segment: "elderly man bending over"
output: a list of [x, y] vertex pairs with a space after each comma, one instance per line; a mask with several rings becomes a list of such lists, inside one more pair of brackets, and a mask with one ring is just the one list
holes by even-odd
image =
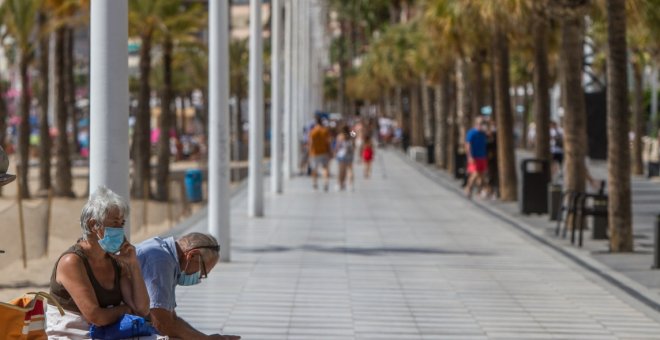
[[199, 284], [215, 266], [219, 259], [219, 253], [220, 247], [213, 236], [200, 233], [190, 233], [175, 241], [173, 237], [165, 238], [156, 237], [145, 241], [137, 245], [137, 255], [150, 298], [150, 319], [161, 335], [182, 339], [215, 339], [238, 340], [239, 336], [222, 335], [216, 334], [208, 336], [198, 331], [176, 314], [175, 290], [177, 285], [187, 286]]

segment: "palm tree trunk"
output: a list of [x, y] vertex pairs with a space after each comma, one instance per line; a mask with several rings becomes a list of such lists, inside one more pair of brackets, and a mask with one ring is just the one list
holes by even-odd
[[607, 89], [608, 157], [608, 190], [609, 198], [608, 214], [610, 237], [610, 249], [614, 252], [633, 252], [632, 216], [631, 212], [630, 159], [628, 141], [629, 124], [627, 90], [627, 60], [625, 0], [607, 0], [608, 42], [607, 65]]
[[450, 97], [450, 104], [448, 108], [448, 118], [447, 122], [448, 134], [448, 141], [446, 145], [447, 163], [447, 168], [450, 174], [454, 174], [457, 166], [455, 155], [457, 151], [457, 140], [460, 134], [458, 130], [458, 118], [459, 96], [460, 96], [458, 88], [458, 68], [456, 68], [455, 81], [450, 81], [449, 85]]
[[433, 123], [434, 119], [431, 107], [429, 92], [429, 88], [426, 84], [427, 80], [425, 76], [423, 76], [420, 82], [422, 107], [423, 121], [423, 135], [424, 145], [433, 141], [433, 137], [434, 127]]
[[53, 79], [55, 87], [55, 106], [56, 122], [58, 133], [56, 141], [56, 155], [55, 192], [57, 196], [71, 197], [75, 196], [72, 190], [72, 183], [71, 164], [69, 142], [67, 131], [67, 122], [68, 118], [67, 109], [66, 69], [67, 65], [66, 58], [66, 28], [58, 28], [55, 33], [56, 38], [55, 43], [55, 78]]
[[392, 89], [387, 88], [389, 89], [386, 89], [383, 95], [384, 107], [384, 111], [385, 117], [389, 118], [393, 118], [392, 109]]
[[403, 96], [403, 92], [401, 86], [396, 86], [394, 90], [394, 96], [395, 104], [394, 102], [395, 110], [395, 118], [399, 125], [403, 134], [406, 130], [404, 120]]
[[423, 118], [420, 108], [420, 86], [417, 84], [413, 84], [410, 88], [410, 102], [411, 120], [412, 146], [424, 146], [424, 141]]
[[[400, 123], [402, 134], [402, 145], [405, 151], [411, 144], [411, 122], [409, 121], [410, 115], [411, 105], [410, 97], [408, 91], [404, 88], [398, 85], [397, 90], [397, 98], [399, 114], [399, 118], [398, 119]], [[408, 106], [406, 107], [404, 103], [404, 99], [408, 94]]]
[[533, 83], [534, 81], [534, 110], [536, 130], [535, 129], [536, 140], [534, 141], [535, 149], [535, 158], [543, 160], [550, 160], [550, 108], [548, 58], [548, 48], [547, 19], [543, 8], [538, 8], [533, 26], [534, 60]]
[[346, 78], [349, 62], [346, 49], [347, 33], [347, 24], [346, 20], [341, 20], [339, 26], [340, 30], [340, 34], [338, 48], [339, 75], [338, 80], [338, 98], [337, 98], [339, 110], [345, 117], [349, 117], [349, 110], [346, 95]]
[[643, 169], [642, 150], [642, 138], [644, 134], [643, 82], [643, 66], [639, 60], [632, 63], [633, 77], [634, 81], [633, 102], [634, 128], [635, 134], [632, 147], [632, 175], [643, 175], [644, 171]]
[[203, 87], [201, 93], [202, 91], [202, 110], [203, 130], [204, 136], [208, 137], [209, 114], [209, 100], [208, 87]]
[[497, 129], [497, 149], [500, 190], [500, 199], [503, 201], [517, 201], [517, 184], [515, 149], [513, 134], [513, 125], [514, 120], [511, 110], [511, 105], [509, 89], [510, 85], [509, 80], [509, 60], [508, 41], [506, 36], [500, 25], [496, 22], [493, 46], [495, 89], [495, 106]]
[[[456, 82], [457, 90], [457, 122], [459, 129], [459, 136], [458, 134], [459, 141], [464, 141], [466, 136], [467, 131], [472, 127], [472, 113], [471, 108], [472, 104], [470, 100], [471, 94], [469, 83], [469, 65], [467, 61], [463, 59], [458, 59], [457, 72], [456, 76], [457, 78]], [[462, 143], [459, 143], [458, 147], [460, 148]]]
[[240, 160], [244, 159], [243, 154], [244, 154], [243, 149], [243, 126], [242, 115], [243, 117], [242, 110], [242, 100], [241, 96], [237, 96], [237, 106], [235, 121], [236, 137], [235, 135], [236, 141], [236, 149], [237, 151], [236, 160]]
[[65, 49], [66, 57], [65, 79], [67, 102], [67, 109], [71, 116], [71, 122], [73, 131], [73, 135], [71, 139], [71, 153], [78, 156], [80, 153], [80, 146], [78, 142], [78, 132], [79, 134], [78, 122], [79, 118], [76, 106], [76, 94], [74, 70], [75, 68], [75, 56], [74, 52], [75, 44], [74, 29], [69, 26], [66, 30], [66, 51]]
[[484, 79], [481, 54], [481, 51], [478, 51], [471, 64], [472, 66], [473, 79], [472, 90], [474, 94], [472, 97], [472, 113], [475, 115], [481, 115], [481, 109], [484, 105], [484, 92], [483, 79]]
[[172, 106], [172, 53], [173, 45], [171, 37], [166, 36], [163, 46], [163, 69], [164, 81], [161, 105], [160, 128], [160, 132], [158, 150], [158, 162], [156, 176], [156, 199], [163, 201], [168, 200], [168, 185], [170, 158], [170, 151], [169, 134], [171, 127], [172, 114], [171, 110]]
[[[39, 191], [44, 192], [51, 188], [51, 142], [49, 134], [48, 107], [49, 109], [49, 55], [50, 35], [47, 35], [39, 40], [40, 57], [39, 62], [39, 71], [41, 82], [39, 98], [40, 106], [39, 118], [40, 130], [39, 178]], [[42, 12], [39, 15], [39, 25], [45, 30], [47, 19], [46, 14]]]
[[561, 28], [561, 41], [559, 67], [562, 89], [563, 105], [565, 109], [564, 125], [565, 179], [565, 190], [585, 192], [586, 170], [585, 159], [587, 150], [585, 101], [582, 80], [584, 22], [581, 16], [563, 18]]
[[523, 149], [527, 149], [529, 144], [528, 137], [529, 112], [529, 94], [527, 88], [527, 84], [523, 84], [523, 89], [524, 93], [522, 99], [522, 105], [523, 109], [522, 116], [522, 121], [521, 132], [522, 130], [521, 142]]
[[22, 90], [20, 106], [21, 110], [21, 121], [19, 129], [19, 164], [20, 168], [18, 174], [20, 178], [20, 186], [19, 188], [21, 197], [25, 199], [30, 198], [30, 194], [28, 182], [29, 152], [29, 143], [30, 125], [29, 121], [30, 111], [30, 89], [28, 69], [29, 69], [29, 57], [22, 53], [20, 58], [19, 66]]
[[152, 35], [150, 31], [141, 36], [142, 45], [140, 51], [140, 82], [137, 114], [135, 127], [133, 135], [134, 167], [133, 171], [132, 192], [133, 196], [137, 198], [148, 198], [150, 195], [150, 180], [151, 176], [150, 169], [150, 107], [151, 91], [149, 82], [149, 78], [151, 69], [151, 45]]
[[174, 118], [173, 120], [174, 126], [177, 136], [181, 136], [182, 132], [179, 115], [185, 110], [185, 98], [183, 93], [180, 93], [176, 98], [175, 102], [178, 102], [177, 108], [174, 112]]
[[[0, 145], [1, 148], [6, 151], [6, 147], [7, 115], [7, 105], [5, 99], [3, 95], [1, 95], [5, 93], [6, 87], [4, 82], [0, 80]], [[0, 196], [2, 196], [2, 188], [0, 185]]]
[[435, 123], [436, 127], [435, 142], [435, 155], [437, 167], [441, 169], [447, 169], [447, 163], [448, 157], [447, 153], [448, 131], [448, 124], [447, 124], [449, 108], [449, 81], [448, 76], [446, 73], [435, 87], [435, 102], [436, 106], [435, 113]]

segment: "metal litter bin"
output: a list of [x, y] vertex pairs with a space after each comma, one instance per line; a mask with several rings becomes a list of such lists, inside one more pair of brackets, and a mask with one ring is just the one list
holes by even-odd
[[454, 152], [455, 166], [455, 171], [454, 175], [456, 179], [463, 179], [467, 177], [467, 158], [465, 153], [459, 152], [458, 150]]
[[186, 195], [189, 202], [198, 202], [202, 200], [202, 171], [198, 169], [190, 169], [185, 172], [184, 183], [185, 183]]
[[550, 178], [549, 171], [549, 162], [541, 159], [526, 159], [521, 162], [522, 179], [520, 203], [520, 210], [522, 214], [532, 214], [530, 213], [544, 214], [548, 212], [548, 183]]

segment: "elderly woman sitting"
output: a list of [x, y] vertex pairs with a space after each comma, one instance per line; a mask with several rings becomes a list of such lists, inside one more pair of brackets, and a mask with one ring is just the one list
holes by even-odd
[[82, 238], [74, 245], [62, 254], [54, 267], [50, 282], [50, 293], [62, 306], [67, 313], [62, 317], [55, 308], [49, 308], [47, 318], [48, 322], [47, 331], [49, 339], [61, 337], [69, 339], [89, 338], [88, 332], [90, 324], [102, 326], [117, 322], [125, 313], [146, 316], [149, 312], [149, 299], [134, 247], [125, 240], [123, 226], [129, 213], [129, 207], [126, 201], [106, 187], [99, 187], [84, 206], [81, 215]]

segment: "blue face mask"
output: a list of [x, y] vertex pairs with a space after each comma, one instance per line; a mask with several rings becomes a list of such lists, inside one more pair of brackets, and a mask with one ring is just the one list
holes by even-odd
[[[198, 284], [201, 282], [201, 268], [196, 272], [192, 274], [187, 274], [186, 271], [187, 268], [190, 263], [188, 259], [188, 261], [184, 269], [180, 274], [178, 278], [178, 285], [185, 286], [190, 286]], [[201, 262], [201, 258], [200, 256], [200, 260]]]
[[190, 286], [198, 284], [201, 282], [200, 275], [201, 277], [201, 270], [191, 274], [187, 274], [184, 272], [181, 273], [178, 278], [178, 285], [185, 286]]
[[124, 232], [123, 228], [119, 227], [105, 227], [104, 237], [98, 241], [99, 244], [103, 250], [109, 253], [115, 253], [119, 251], [124, 241]]

